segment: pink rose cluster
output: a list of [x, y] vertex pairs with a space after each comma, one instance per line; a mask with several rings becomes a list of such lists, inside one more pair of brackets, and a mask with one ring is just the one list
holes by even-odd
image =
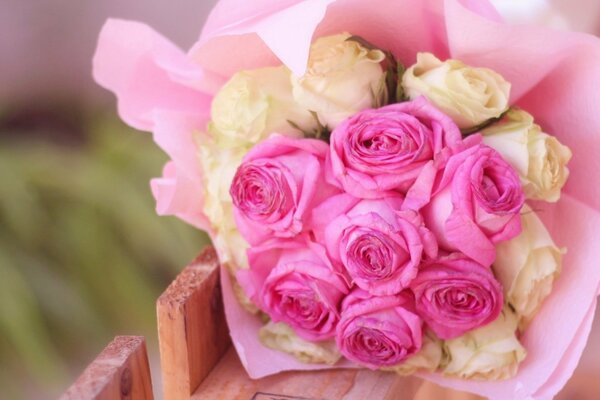
[[314, 139], [298, 139], [275, 135], [252, 148], [237, 171], [230, 189], [237, 227], [251, 246], [248, 251], [249, 269], [238, 272], [238, 280], [252, 301], [274, 321], [289, 324], [300, 337], [310, 341], [335, 340], [340, 351], [348, 359], [374, 369], [398, 364], [420, 350], [425, 329], [429, 329], [442, 339], [450, 339], [487, 324], [497, 318], [503, 306], [502, 288], [490, 269], [495, 257], [495, 244], [515, 237], [521, 230], [519, 213], [524, 203], [524, 195], [517, 173], [496, 151], [482, 143], [477, 134], [463, 138], [459, 129], [450, 118], [421, 97], [415, 100], [363, 111], [342, 122], [331, 134], [330, 143]]

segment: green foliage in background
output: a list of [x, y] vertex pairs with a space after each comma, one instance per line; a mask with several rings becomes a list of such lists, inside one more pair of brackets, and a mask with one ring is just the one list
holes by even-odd
[[148, 182], [150, 177], [158, 175], [166, 158], [151, 141], [150, 136], [133, 132], [114, 121], [94, 124], [83, 145], [56, 146], [45, 140], [20, 140], [13, 135], [0, 143], [0, 388], [2, 398], [32, 397], [22, 392], [24, 381], [31, 391], [40, 390], [52, 393], [60, 389], [116, 334], [155, 335], [155, 300], [180, 269], [208, 242], [205, 235], [175, 219], [156, 216]]

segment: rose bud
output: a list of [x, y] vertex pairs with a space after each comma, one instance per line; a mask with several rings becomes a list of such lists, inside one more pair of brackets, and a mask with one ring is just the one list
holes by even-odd
[[475, 262], [459, 254], [454, 254], [422, 265], [417, 276], [410, 285], [415, 296], [416, 308], [419, 314], [439, 338], [446, 339], [451, 339], [471, 330], [485, 325], [496, 319], [502, 309], [503, 303], [502, 287], [496, 280], [490, 269]]
[[423, 208], [422, 213], [426, 224], [436, 235], [440, 248], [450, 251], [459, 251], [481, 264], [489, 267], [495, 259], [495, 244], [513, 238], [521, 232], [521, 226], [519, 213], [524, 203], [524, 195], [518, 176], [511, 166], [493, 149], [484, 145], [478, 144], [452, 156], [448, 161], [444, 169], [440, 171], [430, 203]]
[[323, 340], [335, 336], [335, 329], [339, 319], [339, 306], [348, 289], [344, 281], [335, 271], [329, 260], [323, 247], [302, 237], [295, 240], [273, 240], [259, 247], [250, 248], [248, 252], [249, 270], [242, 270], [237, 273], [238, 280], [251, 300], [275, 322], [284, 322], [293, 328], [298, 335], [307, 340]]
[[316, 128], [316, 122], [308, 110], [297, 103], [292, 96], [291, 73], [289, 69], [283, 66], [240, 71], [234, 74], [221, 88], [215, 96], [211, 105], [211, 121], [209, 125], [209, 131], [220, 148], [231, 147], [235, 148], [252, 146], [267, 138], [274, 132], [291, 136], [301, 136], [300, 132], [289, 123], [290, 120], [308, 130]]
[[[328, 219], [325, 214], [331, 210], [339, 210], [344, 211], [327, 224], [323, 232], [323, 241], [332, 259], [341, 263], [353, 283], [374, 295], [388, 295], [397, 294], [406, 287], [416, 275], [422, 259], [426, 257], [433, 258], [437, 256], [437, 242], [432, 233], [425, 227], [419, 214], [414, 211], [399, 211], [403, 200], [398, 197], [379, 200], [362, 200], [343, 194], [327, 199], [313, 214], [313, 219], [321, 221]], [[352, 204], [348, 211], [343, 210]], [[321, 236], [318, 232], [317, 237]]]
[[414, 300], [412, 295], [408, 290], [393, 296], [375, 297], [360, 289], [355, 289], [344, 300], [342, 308], [342, 316], [337, 328], [336, 341], [341, 353], [348, 359], [375, 370], [385, 366], [392, 366], [398, 364], [420, 350], [422, 343], [422, 321], [414, 310]]
[[565, 184], [569, 175], [568, 163], [572, 156], [570, 149], [564, 145], [555, 137], [544, 133], [539, 125], [535, 124], [532, 116], [523, 110], [511, 109], [500, 121], [481, 131], [484, 143], [498, 151], [502, 156], [519, 174], [526, 197], [530, 199], [554, 202], [559, 200], [562, 188]]
[[562, 265], [562, 258], [564, 251], [557, 247], [543, 223], [532, 209], [525, 205], [521, 217], [523, 229], [522, 233], [518, 236], [497, 246], [497, 257], [492, 268], [497, 279], [502, 283], [506, 300], [512, 306], [519, 320], [519, 328], [523, 331], [541, 307], [544, 300], [549, 296], [552, 291], [555, 279], [559, 276]]
[[406, 192], [415, 181], [424, 167], [433, 160], [436, 155], [446, 148], [459, 145], [461, 141], [461, 133], [452, 120], [434, 107], [424, 97], [416, 100], [391, 105], [377, 109], [366, 110], [346, 120], [335, 129], [331, 136], [331, 149], [327, 164], [327, 172], [328, 181], [341, 187], [351, 195], [361, 198], [381, 198], [393, 191]]
[[293, 96], [299, 106], [316, 113], [320, 122], [331, 129], [335, 128], [340, 122], [359, 111], [369, 108], [381, 100], [381, 88], [385, 79], [385, 73], [381, 65], [386, 57], [382, 50], [366, 48], [351, 38], [349, 32], [335, 35], [318, 38], [311, 46], [307, 69], [304, 75], [299, 77], [292, 76]]
[[322, 170], [328, 145], [323, 141], [308, 139], [296, 139], [280, 136], [274, 136], [251, 149], [238, 169], [231, 185], [230, 192], [234, 207], [234, 215], [237, 226], [243, 237], [252, 245], [257, 245], [274, 236], [286, 238], [295, 236], [309, 229], [307, 225], [309, 212], [312, 208], [337, 190], [324, 182]]
[[417, 58], [417, 63], [409, 68], [403, 76], [402, 85], [408, 96], [412, 99], [422, 96], [426, 97], [437, 107], [452, 118], [460, 128], [469, 128], [474, 127], [492, 118], [499, 117], [509, 106], [510, 85], [502, 76], [490, 69], [470, 67], [458, 60], [448, 60], [443, 62], [430, 53], [418, 53]]
[[455, 378], [490, 381], [495, 381], [508, 379], [516, 375], [519, 365], [525, 358], [527, 354], [526, 349], [522, 346], [516, 333], [518, 317], [506, 306], [496, 320], [484, 327], [474, 330], [456, 338], [444, 342], [444, 352], [447, 356], [448, 363], [441, 369], [444, 375]]

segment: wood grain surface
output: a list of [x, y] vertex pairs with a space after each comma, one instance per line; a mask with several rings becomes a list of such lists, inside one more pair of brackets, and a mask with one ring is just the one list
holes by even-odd
[[230, 400], [290, 400], [294, 399], [309, 400], [392, 400], [403, 399], [426, 400], [475, 400], [481, 397], [443, 388], [415, 377], [402, 377], [390, 372], [373, 371], [365, 369], [337, 369], [317, 371], [286, 372], [256, 380], [249, 379], [234, 349], [230, 348], [223, 358], [192, 396], [193, 400], [225, 399]]
[[77, 380], [59, 399], [64, 400], [149, 400], [153, 399], [151, 379], [145, 342], [144, 337], [134, 336], [117, 336], [98, 356], [85, 370]]
[[189, 399], [190, 396], [217, 363], [229, 346], [230, 340], [224, 314], [220, 286], [218, 261], [215, 250], [211, 247], [204, 250], [197, 259], [184, 269], [159, 298], [157, 304], [158, 330], [164, 400]]

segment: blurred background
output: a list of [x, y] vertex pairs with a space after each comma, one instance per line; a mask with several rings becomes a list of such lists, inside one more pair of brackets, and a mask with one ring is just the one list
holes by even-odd
[[57, 397], [116, 334], [136, 334], [146, 336], [155, 377], [159, 377], [156, 338], [155, 300], [175, 276], [208, 241], [205, 235], [175, 219], [157, 217], [148, 182], [151, 177], [160, 175], [166, 156], [153, 144], [150, 135], [134, 131], [117, 119], [114, 96], [99, 87], [91, 79], [91, 61], [100, 27], [109, 16], [144, 21], [183, 48], [189, 47], [197, 38], [213, 0], [113, 0], [91, 1], [65, 0], [0, 0], [0, 399], [51, 399]]
[[[188, 48], [197, 38], [206, 15], [216, 0], [113, 0], [91, 1], [65, 0], [0, 0], [0, 399], [40, 399], [57, 397], [116, 334], [134, 334], [147, 336], [155, 386], [159, 386], [156, 338], [155, 300], [173, 278], [208, 243], [205, 235], [172, 218], [156, 217], [148, 180], [159, 175], [166, 156], [152, 144], [150, 136], [133, 131], [117, 119], [113, 96], [95, 85], [91, 78], [91, 60], [100, 28], [108, 16], [144, 21], [183, 48]], [[502, 13], [512, 21], [546, 24], [559, 29], [572, 29], [597, 33], [600, 19], [600, 0], [494, 0]], [[591, 342], [579, 368], [600, 370], [600, 321], [597, 317]], [[567, 388], [570, 399], [578, 399], [576, 382]]]

